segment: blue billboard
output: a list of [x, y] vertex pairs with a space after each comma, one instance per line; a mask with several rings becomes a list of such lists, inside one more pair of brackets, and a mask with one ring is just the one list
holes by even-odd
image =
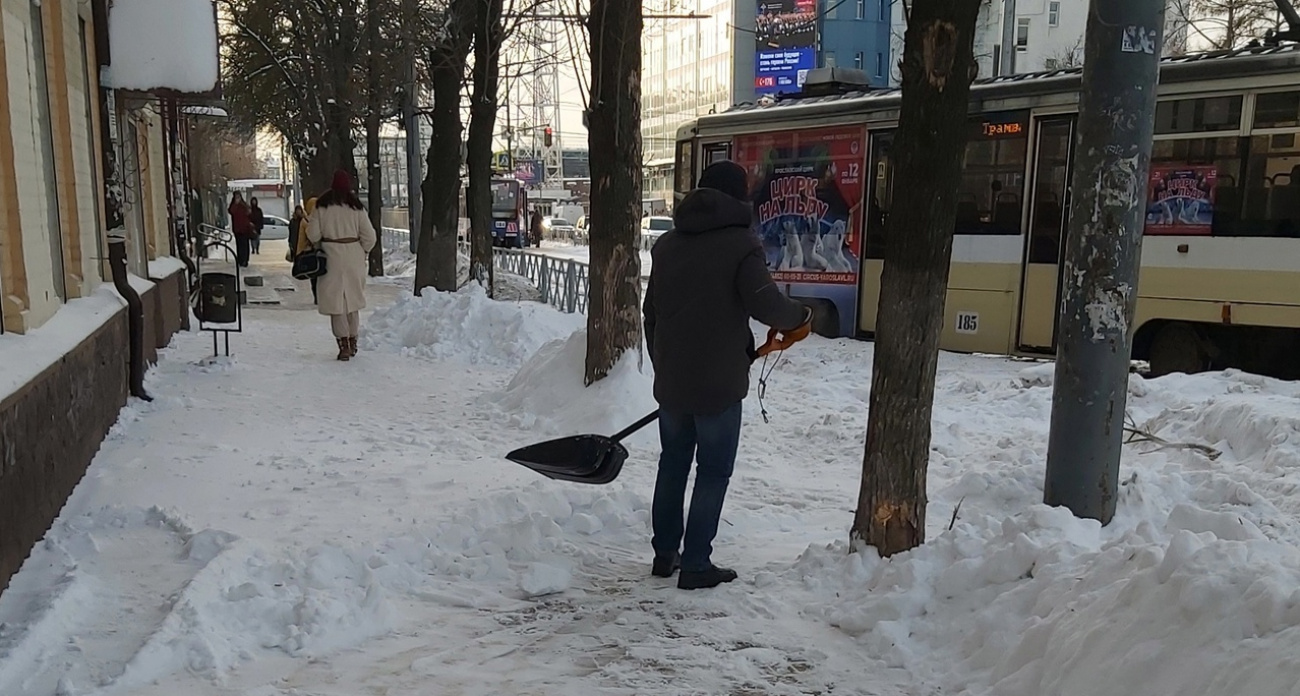
[[757, 14], [755, 22], [756, 52], [754, 89], [758, 95], [798, 92], [802, 86], [809, 70], [816, 68], [819, 18], [816, 0], [761, 0], [757, 4]]

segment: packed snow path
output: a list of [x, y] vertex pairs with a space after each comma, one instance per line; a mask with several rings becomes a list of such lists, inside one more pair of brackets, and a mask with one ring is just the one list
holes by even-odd
[[1223, 454], [1129, 447], [1117, 520], [1107, 529], [1040, 505], [1052, 366], [980, 357], [942, 356], [935, 415], [927, 546], [891, 560], [846, 552], [845, 541], [855, 505], [870, 377], [871, 345], [814, 339], [785, 355], [768, 386], [769, 425], [751, 401], [715, 559], [741, 572], [741, 582], [691, 594], [649, 576], [648, 513], [655, 451], [652, 431], [633, 438], [631, 459], [617, 483], [599, 488], [549, 482], [500, 458], [517, 445], [573, 432], [611, 432], [650, 409], [649, 372], [630, 359], [596, 389], [579, 389], [583, 320], [531, 303], [494, 303], [474, 292], [410, 299], [393, 284], [374, 286], [358, 359], [336, 363], [327, 324], [294, 291], [281, 309], [250, 309], [247, 334], [233, 337], [234, 358], [211, 360], [207, 335], [181, 335], [148, 379], [154, 403], [131, 403], [60, 519], [0, 600], [0, 695], [9, 696], [468, 694], [1006, 694], [1278, 695], [1300, 693], [1300, 495], [1300, 386], [1234, 374], [1132, 381], [1130, 410], [1137, 422], [1170, 441], [1211, 444]]

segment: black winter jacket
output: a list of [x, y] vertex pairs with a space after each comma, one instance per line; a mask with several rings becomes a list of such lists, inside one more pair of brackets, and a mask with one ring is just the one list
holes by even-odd
[[696, 415], [714, 415], [745, 399], [749, 388], [749, 373], [754, 347], [749, 318], [785, 332], [802, 325], [807, 313], [804, 305], [783, 295], [770, 276], [759, 240], [751, 229], [751, 205], [712, 189], [698, 189], [687, 195], [675, 209], [673, 230], [663, 235], [652, 248], [652, 267], [644, 304], [646, 338], [655, 371], [654, 394], [661, 407], [675, 412]]

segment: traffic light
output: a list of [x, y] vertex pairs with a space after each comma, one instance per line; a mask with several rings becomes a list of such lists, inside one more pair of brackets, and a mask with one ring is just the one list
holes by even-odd
[[551, 127], [545, 127], [544, 130], [544, 146], [548, 148], [552, 146], [553, 142], [553, 131]]

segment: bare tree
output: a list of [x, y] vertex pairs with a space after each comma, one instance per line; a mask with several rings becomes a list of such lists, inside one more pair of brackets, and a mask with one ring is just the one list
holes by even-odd
[[592, 75], [589, 114], [589, 151], [595, 155], [591, 159], [590, 264], [587, 350], [584, 381], [589, 385], [605, 377], [625, 352], [640, 349], [642, 333], [640, 310], [640, 258], [637, 246], [642, 196], [642, 146], [640, 128], [642, 4], [625, 0], [592, 0], [589, 20]]
[[1278, 10], [1274, 0], [1171, 0], [1166, 11], [1175, 16], [1177, 23], [1187, 27], [1187, 31], [1196, 41], [1216, 50], [1242, 47], [1255, 39], [1262, 39], [1267, 31], [1276, 27]]
[[493, 235], [491, 213], [492, 146], [498, 108], [498, 95], [500, 84], [500, 62], [505, 30], [503, 26], [504, 0], [476, 0], [472, 80], [473, 87], [470, 102], [470, 120], [467, 147], [467, 160], [469, 183], [466, 198], [467, 213], [470, 219], [470, 278], [477, 280], [491, 297], [494, 289], [494, 265], [492, 259]]
[[1082, 67], [1084, 55], [1084, 37], [1081, 33], [1077, 40], [1073, 43], [1065, 46], [1059, 47], [1044, 58], [1043, 68], [1047, 70], [1058, 70]]
[[427, 46], [428, 62], [427, 70], [433, 101], [428, 113], [431, 125], [431, 140], [426, 156], [426, 174], [421, 186], [423, 202], [420, 221], [414, 291], [418, 296], [426, 286], [441, 291], [457, 290], [457, 240], [462, 159], [461, 154], [462, 116], [461, 91], [467, 67], [476, 10], [476, 0], [450, 0], [444, 5], [440, 5], [422, 41]]
[[861, 492], [852, 532], [853, 542], [874, 545], [882, 555], [891, 555], [922, 544], [925, 537], [926, 481], [936, 372], [948, 279], [962, 161], [968, 130], [967, 112], [970, 87], [977, 70], [972, 44], [980, 0], [915, 0], [910, 7], [902, 63], [902, 101], [895, 145], [894, 205], [887, 226]]

